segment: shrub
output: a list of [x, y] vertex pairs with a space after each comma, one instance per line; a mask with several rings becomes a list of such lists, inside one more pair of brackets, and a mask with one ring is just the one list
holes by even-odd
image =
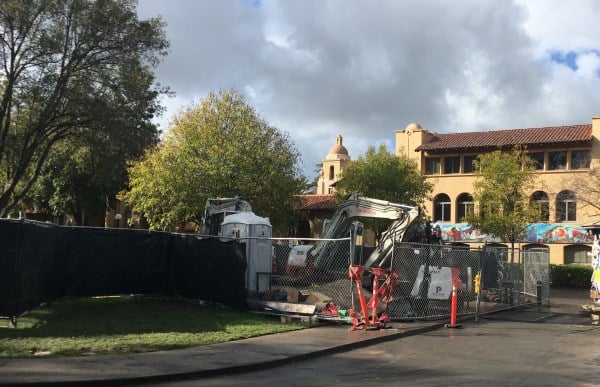
[[551, 285], [555, 287], [588, 288], [589, 288], [593, 270], [591, 266], [586, 264], [581, 264], [573, 263], [575, 264], [558, 265], [552, 264], [550, 267]]

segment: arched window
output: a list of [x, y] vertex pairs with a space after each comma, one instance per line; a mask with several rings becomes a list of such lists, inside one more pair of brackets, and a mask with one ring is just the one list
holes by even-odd
[[548, 246], [543, 244], [535, 243], [530, 243], [532, 244], [527, 244], [522, 246], [521, 249], [525, 251], [538, 250], [543, 250], [547, 251], [548, 250]]
[[566, 190], [561, 192], [557, 195], [556, 202], [556, 219], [558, 222], [567, 221], [576, 221], [576, 196], [573, 191]]
[[541, 191], [537, 191], [532, 194], [531, 199], [533, 202], [537, 204], [540, 214], [540, 220], [545, 222], [549, 221], [549, 201], [547, 193]]
[[454, 242], [448, 244], [450, 245], [452, 250], [470, 250], [470, 245], [469, 245], [465, 243]]
[[507, 246], [507, 245], [499, 243], [490, 243], [484, 246], [484, 250], [487, 251], [491, 252], [496, 255], [497, 260], [503, 262], [507, 262], [509, 259], [509, 250]]
[[457, 200], [456, 217], [457, 222], [463, 222], [463, 218], [468, 214], [472, 214], [474, 210], [474, 206], [473, 197], [467, 193], [463, 193], [458, 196]]
[[434, 199], [434, 221], [440, 221], [449, 222], [451, 215], [451, 205], [450, 198], [445, 194], [438, 194]]
[[334, 167], [333, 165], [329, 167], [329, 180], [333, 180], [335, 176], [334, 173]]

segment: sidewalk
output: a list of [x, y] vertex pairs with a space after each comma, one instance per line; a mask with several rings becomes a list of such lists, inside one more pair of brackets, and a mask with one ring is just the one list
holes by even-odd
[[[442, 328], [449, 321], [434, 321], [396, 322], [390, 324], [391, 328], [381, 331], [349, 331], [349, 325], [324, 325], [302, 330], [179, 350], [123, 355], [95, 356], [66, 358], [0, 359], [0, 385], [117, 385], [178, 380], [195, 377], [206, 377], [271, 367], [292, 362], [344, 351]], [[582, 311], [581, 305], [590, 304], [589, 291], [578, 289], [551, 289], [549, 303], [534, 307], [552, 313], [576, 314]]]
[[590, 290], [587, 289], [557, 288], [550, 288], [549, 300], [550, 300], [548, 304], [544, 304], [550, 312], [555, 313], [574, 314], [578, 314], [582, 312], [582, 305], [590, 305], [594, 302], [589, 298]]
[[444, 326], [444, 322], [438, 321], [423, 322], [391, 323], [391, 328], [381, 331], [349, 331], [349, 325], [329, 325], [206, 346], [178, 350], [114, 356], [114, 355], [65, 358], [15, 359], [0, 360], [0, 385], [116, 385], [184, 379], [194, 377], [205, 377], [271, 367], [278, 365], [339, 352], [437, 329]]

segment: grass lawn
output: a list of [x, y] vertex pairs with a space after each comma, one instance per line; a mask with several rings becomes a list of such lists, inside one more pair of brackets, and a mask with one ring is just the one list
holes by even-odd
[[83, 298], [57, 301], [48, 306], [43, 306], [20, 318], [16, 329], [10, 327], [9, 320], [0, 319], [0, 358], [16, 358], [46, 356], [80, 356], [100, 354], [119, 354], [165, 350], [210, 344], [305, 328], [306, 325], [281, 323], [279, 318], [239, 311], [217, 305], [202, 305], [188, 300], [125, 296], [101, 298]]

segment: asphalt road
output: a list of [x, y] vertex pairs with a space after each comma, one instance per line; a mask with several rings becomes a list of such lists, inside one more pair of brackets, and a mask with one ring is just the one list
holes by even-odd
[[364, 386], [378, 384], [412, 386], [600, 386], [600, 327], [591, 325], [588, 319], [577, 316], [556, 316], [546, 319], [543, 314], [529, 315], [529, 320], [537, 322], [515, 321], [509, 313], [504, 317], [500, 314], [491, 319], [484, 319], [478, 323], [464, 323], [462, 329], [443, 328], [427, 333], [408, 337], [347, 352], [260, 371], [199, 380], [181, 381], [161, 385], [186, 386], [239, 386], [258, 385], [281, 386]]

